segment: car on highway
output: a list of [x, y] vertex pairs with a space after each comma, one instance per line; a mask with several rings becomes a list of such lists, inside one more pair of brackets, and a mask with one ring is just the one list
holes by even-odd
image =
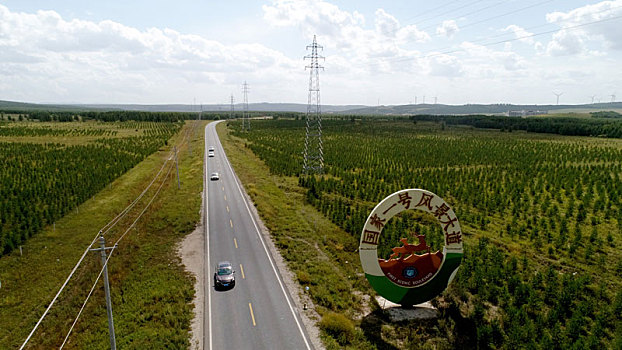
[[214, 151], [213, 150], [209, 150], [211, 151], [208, 151], [208, 157], [214, 157], [215, 155]]
[[220, 261], [216, 266], [214, 277], [214, 284], [216, 289], [225, 288], [233, 288], [235, 285], [235, 270], [233, 270], [232, 264], [228, 261]]
[[219, 180], [219, 173], [217, 172], [215, 172], [210, 175], [210, 180]]

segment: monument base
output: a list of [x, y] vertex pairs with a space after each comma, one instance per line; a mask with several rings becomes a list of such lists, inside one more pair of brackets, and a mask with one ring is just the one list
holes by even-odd
[[429, 301], [421, 304], [405, 307], [387, 300], [380, 296], [376, 296], [376, 300], [381, 308], [389, 317], [392, 322], [395, 322], [411, 320], [430, 320], [438, 318], [440, 312]]

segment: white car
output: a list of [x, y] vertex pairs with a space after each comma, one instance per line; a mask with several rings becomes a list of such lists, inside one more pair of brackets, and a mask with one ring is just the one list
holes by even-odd
[[210, 179], [213, 180], [219, 180], [219, 173], [215, 172], [211, 174]]
[[214, 157], [215, 153], [214, 155], [214, 151], [208, 151], [208, 157]]

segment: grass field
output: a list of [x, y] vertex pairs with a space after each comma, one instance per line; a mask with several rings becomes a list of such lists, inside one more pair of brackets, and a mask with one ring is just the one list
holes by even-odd
[[[41, 232], [24, 243], [21, 249], [0, 258], [0, 348], [19, 348], [78, 260], [100, 229], [140, 195], [165, 163], [164, 171], [155, 181], [153, 186], [128, 214], [106, 236], [108, 246], [123, 236], [109, 263], [109, 270], [117, 344], [121, 349], [170, 348], [184, 348], [189, 346], [189, 332], [192, 315], [193, 278], [185, 272], [176, 253], [176, 245], [188, 233], [192, 231], [199, 219], [202, 186], [203, 132], [204, 123], [187, 122], [181, 131], [168, 141], [166, 145], [56, 222], [45, 226]], [[27, 348], [59, 348], [101, 267], [99, 253], [89, 252], [86, 258], [32, 338]], [[65, 349], [109, 349], [107, 320], [102, 285], [100, 280], [70, 336]], [[89, 140], [84, 135], [99, 129], [118, 132], [108, 137], [119, 137], [123, 135], [142, 134], [142, 128], [137, 124], [125, 123], [65, 123], [59, 127], [79, 130], [72, 134], [59, 136], [63, 142], [80, 144]], [[192, 139], [191, 154], [187, 141], [178, 148], [181, 188], [177, 189], [174, 166], [169, 157], [172, 146], [180, 144], [184, 135]], [[127, 230], [153, 197], [161, 184], [161, 189], [147, 210], [132, 228]]]

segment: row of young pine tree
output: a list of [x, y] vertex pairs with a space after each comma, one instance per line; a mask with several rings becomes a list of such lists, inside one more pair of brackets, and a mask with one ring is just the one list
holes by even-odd
[[[52, 224], [101, 190], [106, 186], [165, 144], [169, 138], [179, 130], [181, 123], [141, 123], [139, 127], [145, 127], [144, 135], [125, 137], [106, 137], [106, 133], [95, 135], [100, 137], [86, 144], [68, 145], [57, 143], [0, 142], [0, 255], [9, 253], [37, 233], [46, 225]], [[76, 136], [72, 129], [65, 130], [68, 134]], [[83, 132], [76, 134], [84, 136]]]
[[[622, 235], [622, 149], [618, 143], [594, 140], [527, 134], [516, 135], [459, 128], [442, 128], [424, 123], [366, 121], [362, 122], [324, 121], [323, 129], [324, 175], [303, 177], [302, 169], [305, 129], [304, 122], [292, 120], [254, 122], [252, 132], [243, 132], [234, 124], [230, 129], [238, 136], [245, 138], [247, 146], [267, 164], [274, 175], [299, 176], [299, 184], [307, 190], [306, 200], [351, 235], [358, 238], [367, 216], [376, 204], [391, 193], [408, 188], [424, 188], [439, 195], [452, 205], [462, 224], [467, 246], [464, 263], [450, 292], [456, 305], [463, 303], [476, 306], [474, 311], [462, 322], [471, 327], [470, 346], [515, 348], [531, 344], [537, 347], [565, 348], [577, 343], [582, 348], [598, 348], [611, 345], [622, 337], [622, 324], [619, 317], [622, 306], [619, 277], [622, 272], [622, 262], [616, 258]], [[414, 226], [417, 233], [426, 234], [426, 240], [435, 250], [442, 248], [443, 240], [438, 226], [419, 225], [410, 215], [390, 220], [383, 232], [378, 255], [387, 259], [393, 246]], [[517, 252], [510, 252], [507, 246], [519, 246], [524, 258], [517, 264]], [[477, 240], [468, 236], [492, 237], [494, 244], [485, 238]], [[353, 252], [357, 247], [344, 247]]]

